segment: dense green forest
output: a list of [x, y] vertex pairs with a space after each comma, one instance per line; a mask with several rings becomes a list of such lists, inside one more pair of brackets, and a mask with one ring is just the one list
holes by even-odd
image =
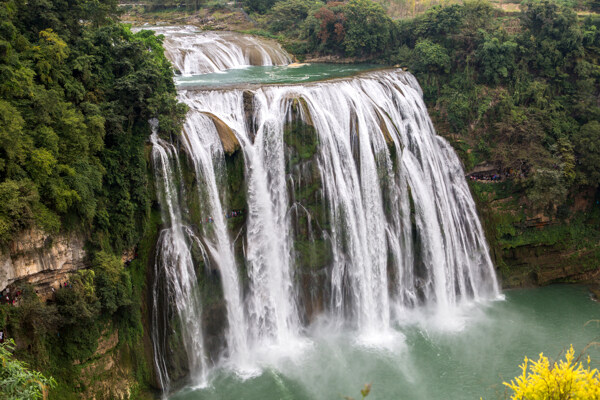
[[149, 130], [147, 120], [152, 117], [160, 118], [163, 123], [161, 129], [176, 131], [181, 111], [175, 100], [170, 65], [163, 54], [160, 41], [149, 32], [134, 35], [126, 28], [115, 23], [117, 2], [75, 1], [3, 1], [0, 10], [2, 21], [0, 104], [1, 121], [0, 162], [0, 240], [7, 241], [16, 232], [35, 224], [49, 232], [80, 228], [93, 234], [95, 247], [120, 251], [137, 243], [149, 205], [143, 149]]
[[39, 300], [33, 288], [24, 286], [20, 307], [0, 306], [0, 328], [19, 339], [17, 353], [34, 367], [49, 372], [59, 380], [58, 394], [68, 398], [72, 391], [84, 391], [73, 363], [84, 361], [94, 353], [103, 330], [115, 325], [119, 330], [121, 343], [133, 349], [140, 374], [146, 368], [139, 342], [142, 334], [141, 307], [145, 265], [135, 261], [126, 271], [120, 257], [122, 251], [138, 244], [151, 222], [151, 195], [149, 190], [145, 144], [150, 133], [149, 118], [158, 118], [162, 133], [178, 132], [185, 110], [176, 100], [171, 66], [164, 56], [160, 39], [149, 32], [135, 34], [119, 23], [117, 1], [71, 0], [11, 0], [0, 3], [0, 183], [0, 245], [5, 246], [17, 232], [33, 227], [52, 233], [74, 231], [88, 239], [89, 268], [71, 277], [68, 290], [58, 290], [54, 301], [46, 304]]

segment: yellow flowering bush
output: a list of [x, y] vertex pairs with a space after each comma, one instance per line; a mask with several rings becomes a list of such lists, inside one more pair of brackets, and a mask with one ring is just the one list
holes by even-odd
[[591, 369], [589, 355], [586, 366], [574, 359], [574, 350], [572, 345], [565, 355], [565, 359], [551, 365], [547, 357], [541, 353], [538, 361], [528, 360], [527, 356], [521, 366], [522, 374], [509, 383], [504, 382], [514, 393], [510, 398], [514, 400], [600, 400], [600, 375], [597, 369]]

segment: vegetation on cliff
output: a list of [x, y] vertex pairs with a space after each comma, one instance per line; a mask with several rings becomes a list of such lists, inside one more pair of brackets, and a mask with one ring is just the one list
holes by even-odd
[[117, 1], [70, 0], [66, 1], [8, 0], [0, 4], [0, 228], [0, 246], [6, 246], [16, 232], [32, 227], [40, 228], [46, 232], [77, 231], [88, 238], [89, 268], [71, 276], [47, 303], [39, 299], [34, 288], [20, 285], [22, 293], [17, 306], [0, 305], [0, 329], [17, 340], [16, 354], [35, 368], [49, 372], [59, 381], [54, 397], [69, 398], [73, 392], [85, 393], [90, 382], [80, 375], [88, 361], [96, 356], [100, 338], [118, 332], [119, 343], [115, 351], [126, 355], [132, 376], [139, 381], [149, 380], [142, 341], [142, 297], [149, 246], [139, 249], [141, 260], [135, 260], [126, 270], [121, 257], [122, 251], [132, 249], [158, 228], [151, 211], [152, 195], [149, 186], [145, 145], [150, 132], [149, 118], [158, 118], [162, 134], [179, 133], [185, 109], [176, 101], [171, 66], [165, 57], [160, 38], [150, 32], [132, 33], [128, 27], [119, 23]]
[[0, 31], [0, 61], [2, 78], [0, 85], [0, 239], [5, 244], [16, 231], [35, 225], [49, 232], [77, 228], [92, 233], [96, 247], [113, 249], [118, 252], [135, 244], [139, 239], [149, 208], [143, 145], [149, 133], [148, 118], [160, 118], [162, 132], [177, 132], [182, 109], [176, 103], [170, 65], [164, 56], [160, 40], [149, 32], [134, 34], [126, 27], [115, 22], [117, 9], [116, 1], [78, 1], [56, 2], [13, 0], [0, 4], [2, 23]]
[[51, 378], [46, 378], [39, 372], [30, 370], [26, 364], [14, 358], [11, 353], [14, 349], [14, 342], [10, 340], [4, 343], [0, 343], [0, 364], [3, 368], [0, 368], [0, 398], [8, 400], [28, 399], [33, 400], [46, 398], [48, 393], [48, 388], [55, 386], [56, 382]]
[[[593, 15], [580, 19], [572, 8], [549, 1], [527, 1], [521, 4], [522, 12], [516, 16], [501, 14], [486, 2], [468, 2], [463, 5], [435, 8], [416, 18], [399, 24], [401, 45], [392, 60], [407, 66], [419, 78], [437, 130], [451, 141], [462, 157], [467, 170], [486, 161], [494, 173], [506, 176], [503, 184], [472, 182], [472, 187], [490, 230], [488, 237], [495, 249], [496, 263], [506, 268], [525, 263], [536, 277], [524, 279], [544, 284], [553, 281], [538, 274], [541, 266], [527, 261], [532, 248], [538, 248], [538, 256], [545, 252], [555, 252], [555, 259], [546, 266], [562, 268], [579, 265], [583, 268], [562, 275], [582, 275], [599, 247], [597, 223], [599, 190], [596, 159], [600, 154], [600, 132], [596, 131], [599, 109], [597, 99], [600, 92], [600, 70], [598, 64], [600, 38], [599, 33], [600, 20]], [[552, 231], [571, 232], [549, 245], [543, 239]], [[529, 250], [517, 249], [519, 242]], [[529, 237], [529, 243], [523, 243], [523, 237]]]

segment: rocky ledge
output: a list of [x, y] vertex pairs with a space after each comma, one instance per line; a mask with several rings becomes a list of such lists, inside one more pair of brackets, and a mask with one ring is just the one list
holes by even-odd
[[6, 248], [0, 249], [0, 291], [4, 291], [9, 286], [14, 284], [27, 283], [35, 285], [41, 297], [50, 292], [52, 287], [57, 286], [62, 282], [67, 280], [67, 275], [84, 267], [84, 259], [85, 255], [84, 244], [85, 240], [83, 235], [74, 233], [68, 234], [55, 234], [51, 235], [37, 229], [31, 229], [20, 233]]

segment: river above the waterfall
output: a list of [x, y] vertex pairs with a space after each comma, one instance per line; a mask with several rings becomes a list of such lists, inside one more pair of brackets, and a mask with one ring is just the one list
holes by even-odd
[[396, 327], [389, 341], [376, 345], [365, 345], [350, 333], [331, 329], [325, 321], [310, 327], [306, 333], [306, 342], [291, 344], [285, 349], [266, 349], [261, 356], [262, 372], [253, 377], [243, 379], [225, 367], [214, 370], [208, 387], [199, 389], [187, 388], [171, 396], [172, 400], [222, 399], [267, 400], [292, 399], [297, 400], [340, 399], [346, 396], [360, 398], [359, 391], [365, 382], [373, 384], [369, 399], [462, 399], [505, 399], [505, 389], [502, 383], [521, 373], [518, 367], [524, 356], [536, 359], [540, 352], [556, 360], [572, 343], [578, 352], [598, 335], [598, 327], [594, 324], [583, 325], [600, 316], [600, 304], [592, 300], [586, 288], [581, 286], [554, 285], [546, 288], [514, 290], [505, 292], [505, 300], [474, 304], [443, 316], [427, 316], [420, 312], [412, 316], [407, 314], [406, 323]]
[[336, 78], [349, 77], [361, 72], [370, 71], [383, 68], [381, 65], [367, 64], [337, 64], [315, 63], [308, 63], [304, 64], [295, 64], [280, 66], [245, 66], [207, 74], [187, 75], [176, 76], [175, 81], [178, 89], [220, 89], [250, 85], [281, 84], [306, 83]]

